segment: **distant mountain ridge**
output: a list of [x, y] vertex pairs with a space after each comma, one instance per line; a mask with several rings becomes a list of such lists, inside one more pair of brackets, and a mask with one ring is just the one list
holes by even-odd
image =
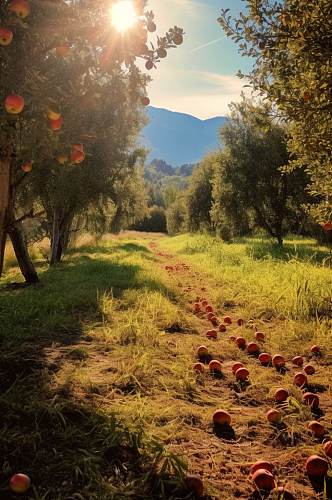
[[217, 149], [219, 145], [219, 130], [225, 123], [227, 119], [221, 116], [205, 120], [201, 120], [191, 115], [172, 111], [161, 108], [156, 108], [151, 106], [146, 109], [150, 123], [143, 129], [142, 141], [143, 145], [151, 150], [148, 159], [150, 161], [156, 158], [164, 160], [169, 164], [175, 167], [187, 164], [193, 164], [198, 162], [208, 153]]

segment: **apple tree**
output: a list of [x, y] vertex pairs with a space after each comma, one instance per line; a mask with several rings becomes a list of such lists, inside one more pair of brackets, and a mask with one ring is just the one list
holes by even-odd
[[[52, 260], [60, 253], [61, 225], [68, 227], [78, 206], [84, 208], [98, 198], [98, 191], [103, 183], [99, 181], [90, 186], [94, 177], [104, 180], [110, 193], [110, 182], [133, 162], [135, 155], [135, 138], [139, 129], [141, 108], [149, 104], [145, 86], [148, 78], [138, 69], [137, 60], [141, 58], [147, 70], [154, 68], [159, 61], [167, 55], [167, 50], [183, 43], [183, 31], [176, 26], [163, 36], [149, 41], [150, 34], [156, 31], [154, 13], [148, 10], [146, 1], [133, 0], [137, 16], [131, 28], [122, 33], [112, 22], [113, 14], [112, 8], [117, 2], [110, 0], [80, 1], [20, 0], [5, 0], [0, 3], [0, 245], [0, 273], [2, 269], [6, 236], [10, 237], [21, 269], [28, 283], [35, 282], [38, 278], [28, 254], [21, 226], [21, 221], [44, 210], [52, 227]], [[105, 185], [100, 195], [107, 196]], [[25, 212], [18, 207], [29, 206]]]

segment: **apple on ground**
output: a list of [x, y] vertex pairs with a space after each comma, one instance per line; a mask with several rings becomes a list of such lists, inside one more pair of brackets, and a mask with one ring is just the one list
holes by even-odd
[[15, 493], [22, 494], [20, 493], [25, 493], [29, 490], [31, 483], [30, 477], [25, 474], [21, 473], [17, 473], [11, 477], [9, 484], [10, 489]]

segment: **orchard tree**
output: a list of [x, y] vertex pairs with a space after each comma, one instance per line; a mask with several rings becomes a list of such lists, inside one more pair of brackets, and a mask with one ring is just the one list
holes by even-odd
[[[125, 148], [122, 159], [113, 171], [120, 171], [121, 165], [127, 165], [133, 149], [133, 127], [126, 133], [124, 129], [130, 121], [119, 118], [122, 112], [130, 114], [131, 108], [138, 127], [137, 108], [150, 104], [145, 89], [146, 79], [136, 67], [137, 58], [144, 59], [146, 70], [151, 70], [163, 58], [167, 56], [167, 50], [183, 43], [183, 31], [175, 26], [165, 35], [149, 42], [148, 35], [157, 31], [153, 12], [147, 10], [147, 1], [133, 0], [128, 9], [128, 2], [105, 0], [52, 1], [48, 0], [5, 0], [0, 3], [0, 104], [0, 274], [2, 270], [6, 238], [9, 233], [20, 266], [27, 282], [34, 282], [38, 279], [27, 251], [21, 229], [21, 220], [33, 216], [39, 209], [38, 203], [30, 203], [28, 212], [17, 214], [17, 198], [22, 190], [35, 194], [39, 205], [51, 184], [55, 193], [56, 186], [64, 189], [64, 196], [68, 193], [68, 182], [76, 183], [75, 170], [84, 169], [89, 161], [94, 162], [94, 168], [98, 171], [99, 163], [95, 157], [97, 149], [99, 157], [105, 152], [102, 145], [107, 141], [106, 132], [116, 131], [117, 135], [108, 138], [113, 145], [118, 140]], [[98, 123], [104, 107], [109, 110], [108, 92], [123, 98], [106, 123]], [[56, 234], [60, 223], [54, 204], [52, 208]], [[46, 175], [50, 173], [44, 193], [40, 181]], [[52, 241], [52, 255], [56, 252], [56, 242]], [[126, 93], [116, 90], [125, 84]], [[39, 181], [40, 186], [39, 197], [35, 191]], [[35, 170], [34, 180], [30, 173]], [[64, 175], [60, 168], [67, 169]], [[117, 122], [121, 127], [118, 133]]]
[[219, 21], [226, 34], [239, 44], [239, 49], [243, 56], [254, 57], [254, 66], [249, 75], [238, 74], [242, 77], [247, 77], [254, 89], [274, 103], [281, 114], [287, 118], [290, 124], [288, 146], [292, 157], [288, 169], [303, 168], [311, 178], [310, 191], [314, 198], [311, 208], [315, 217], [325, 228], [332, 227], [332, 133], [332, 59], [332, 0], [246, 0], [246, 8], [237, 19], [231, 16], [228, 9], [222, 11]]
[[186, 203], [187, 207], [188, 229], [192, 231], [209, 230], [211, 229], [211, 218], [210, 213], [212, 206], [212, 180], [215, 162], [217, 157], [217, 154], [211, 154], [203, 159], [194, 170], [191, 178], [187, 192], [187, 199]]
[[226, 204], [230, 202], [243, 210], [249, 210], [254, 212], [257, 225], [265, 230], [272, 237], [277, 239], [278, 243], [282, 244], [284, 235], [288, 232], [289, 220], [293, 221], [304, 203], [310, 201], [305, 195], [305, 191], [308, 180], [306, 174], [301, 170], [296, 170], [292, 172], [284, 171], [287, 166], [289, 159], [286, 142], [286, 130], [284, 125], [276, 122], [271, 105], [266, 103], [258, 105], [244, 99], [239, 103], [230, 104], [230, 115], [227, 123], [221, 130], [221, 140], [225, 147], [225, 152], [221, 157], [222, 167], [219, 171], [222, 176], [221, 182], [225, 184], [227, 190], [218, 190], [215, 184], [214, 195], [214, 224], [217, 222], [216, 204]]

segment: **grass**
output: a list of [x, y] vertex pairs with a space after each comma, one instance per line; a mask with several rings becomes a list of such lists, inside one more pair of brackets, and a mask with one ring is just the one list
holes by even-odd
[[[318, 416], [331, 436], [331, 377], [332, 354], [330, 313], [331, 277], [327, 249], [314, 247], [312, 242], [296, 242], [297, 254], [292, 242], [287, 243], [285, 256], [267, 243], [251, 240], [228, 245], [209, 237], [185, 235], [173, 238], [136, 234], [126, 234], [122, 237], [109, 237], [98, 243], [86, 238], [70, 251], [63, 264], [49, 270], [36, 248], [41, 284], [32, 288], [0, 291], [0, 458], [0, 499], [15, 499], [7, 489], [8, 479], [13, 472], [22, 471], [31, 475], [33, 487], [26, 498], [35, 500], [96, 499], [175, 499], [194, 498], [181, 482], [187, 467], [204, 478], [207, 499], [255, 498], [248, 474], [250, 463], [265, 457], [273, 461], [280, 485], [285, 483], [298, 499], [315, 498], [309, 482], [303, 473], [303, 465], [308, 454], [322, 451], [321, 443], [310, 436], [306, 428], [312, 412], [301, 404], [302, 392], [291, 384], [294, 371], [290, 363], [285, 373], [261, 367], [255, 358], [250, 358], [223, 334], [217, 341], [208, 341], [204, 335], [209, 326], [205, 318], [191, 313], [195, 296], [204, 294], [222, 316], [243, 317], [246, 322], [244, 327], [231, 326], [228, 331], [252, 341], [255, 327], [266, 333], [264, 349], [272, 353], [281, 352], [289, 359], [296, 354], [309, 355], [310, 344], [321, 344], [325, 356], [312, 360], [317, 372], [310, 378], [310, 389], [319, 393], [323, 414]], [[217, 378], [207, 373], [197, 377], [192, 369], [198, 345], [207, 342], [212, 357], [223, 361], [224, 378]], [[283, 408], [283, 426], [275, 428], [267, 423], [265, 413], [273, 404], [273, 391], [281, 385], [289, 389], [292, 398]], [[234, 437], [215, 434], [211, 424], [212, 413], [219, 407], [229, 410], [233, 420]], [[234, 360], [244, 361], [250, 372], [250, 386], [239, 386], [230, 371]], [[3, 284], [18, 279], [18, 270], [8, 261]]]

